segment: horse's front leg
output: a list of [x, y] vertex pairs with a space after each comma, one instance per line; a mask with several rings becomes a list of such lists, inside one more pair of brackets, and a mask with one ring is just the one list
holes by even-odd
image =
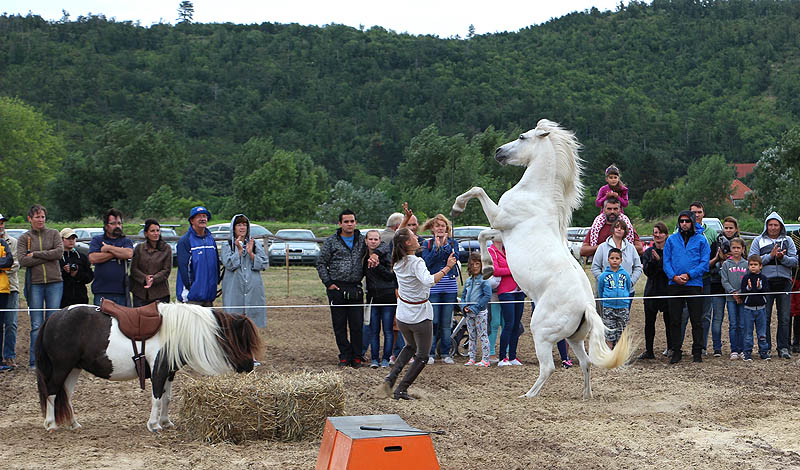
[[493, 262], [491, 257], [488, 253], [487, 242], [489, 240], [501, 239], [502, 235], [499, 230], [491, 229], [486, 229], [479, 233], [478, 238], [480, 248], [481, 260], [483, 266], [482, 273], [484, 279], [488, 279], [493, 276]]
[[461, 214], [465, 209], [467, 202], [474, 198], [478, 198], [486, 215], [490, 225], [493, 226], [495, 225], [494, 221], [499, 211], [497, 204], [493, 202], [481, 187], [473, 187], [468, 191], [458, 196], [451, 210], [451, 215], [455, 217]]
[[174, 372], [167, 379], [161, 399], [161, 410], [159, 423], [163, 429], [175, 428], [174, 423], [170, 420], [168, 415], [170, 402], [171, 402], [171, 387], [174, 380]]
[[161, 417], [162, 401], [165, 390], [169, 390], [167, 387], [167, 382], [170, 375], [169, 368], [160, 351], [155, 359], [152, 371], [151, 378], [152, 391], [151, 410], [150, 416], [147, 425], [148, 430], [152, 432], [157, 432], [162, 430], [162, 426], [160, 422]]

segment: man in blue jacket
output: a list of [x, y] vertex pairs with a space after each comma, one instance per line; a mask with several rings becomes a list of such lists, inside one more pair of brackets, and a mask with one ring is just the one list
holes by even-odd
[[[670, 236], [665, 243], [663, 254], [663, 269], [669, 281], [667, 289], [669, 295], [675, 296], [669, 300], [669, 311], [674, 312], [681, 312], [685, 304], [688, 309], [692, 328], [693, 343], [692, 348], [693, 362], [702, 362], [703, 334], [702, 322], [703, 308], [703, 298], [698, 296], [702, 294], [703, 284], [703, 276], [709, 269], [710, 246], [703, 233], [703, 228], [695, 222], [695, 215], [690, 211], [682, 211], [678, 218], [678, 231]], [[672, 344], [668, 347], [674, 351], [670, 363], [675, 364], [682, 359], [681, 315], [672, 315], [670, 319], [670, 335]]]
[[177, 245], [177, 256], [178, 272], [176, 284], [176, 296], [180, 302], [197, 304], [208, 307], [213, 306], [213, 302], [216, 297], [219, 274], [219, 259], [214, 237], [206, 228], [211, 215], [209, 211], [203, 206], [192, 207], [189, 218], [190, 228], [180, 239]]

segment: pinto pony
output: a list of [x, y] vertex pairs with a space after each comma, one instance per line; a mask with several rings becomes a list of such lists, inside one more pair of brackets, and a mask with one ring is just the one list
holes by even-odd
[[[117, 381], [137, 379], [137, 373], [132, 359], [133, 351], [130, 339], [123, 335], [116, 319], [101, 312], [98, 307], [91, 305], [74, 305], [56, 312], [42, 325], [35, 345], [37, 382], [45, 429], [51, 431], [62, 425], [75, 429], [81, 427], [74, 415], [72, 403], [73, 390], [82, 369], [100, 378]], [[151, 365], [152, 403], [147, 429], [153, 432], [174, 426], [168, 416], [171, 388], [175, 373], [183, 366], [190, 366], [197, 374], [210, 375], [253, 371], [254, 355], [260, 353], [261, 341], [253, 322], [243, 315], [233, 315], [192, 304], [159, 303], [158, 310], [163, 322], [159, 332], [145, 342], [147, 362]]]
[[[498, 148], [494, 157], [501, 165], [527, 166], [519, 182], [501, 196], [498, 204], [493, 203], [482, 188], [474, 187], [457, 198], [452, 208], [452, 215], [461, 214], [470, 198], [478, 198], [492, 228], [481, 232], [479, 237], [484, 279], [493, 274], [492, 260], [486, 249], [487, 240], [501, 237], [507, 253], [508, 265], [517, 284], [536, 304], [530, 327], [541, 372], [534, 385], [524, 396], [536, 396], [555, 369], [552, 356], [553, 345], [565, 337], [578, 358], [584, 377], [584, 399], [592, 398], [589, 363], [605, 368], [614, 368], [623, 364], [631, 357], [633, 346], [626, 329], [613, 351], [605, 343], [606, 328], [596, 309], [591, 286], [584, 271], [571, 254], [566, 244], [566, 233], [573, 210], [581, 205], [583, 188], [580, 179], [582, 161], [578, 155], [580, 144], [573, 133], [562, 128], [556, 123], [544, 119], [537, 122], [537, 127], [522, 134], [517, 139]], [[589, 338], [588, 356], [583, 342]]]

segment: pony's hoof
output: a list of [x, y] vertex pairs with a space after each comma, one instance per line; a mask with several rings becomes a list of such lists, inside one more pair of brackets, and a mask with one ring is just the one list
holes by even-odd
[[156, 433], [162, 431], [162, 426], [157, 423], [152, 423], [148, 422], [147, 425], [147, 429], [151, 432]]
[[44, 427], [47, 432], [54, 432], [58, 427], [55, 422], [51, 422], [45, 421], [44, 423]]
[[161, 425], [162, 429], [168, 429], [175, 428], [175, 427], [174, 423], [170, 420], [165, 420], [167, 421], [161, 421], [160, 423], [160, 427]]
[[77, 421], [73, 421], [73, 423], [66, 429], [72, 430], [76, 430], [82, 427]]
[[482, 270], [482, 276], [484, 280], [488, 280], [489, 278], [493, 277], [494, 273], [493, 267], [484, 265], [484, 266]]

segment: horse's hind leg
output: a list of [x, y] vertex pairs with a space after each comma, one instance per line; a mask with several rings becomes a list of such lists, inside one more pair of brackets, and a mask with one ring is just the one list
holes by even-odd
[[584, 389], [583, 398], [588, 399], [592, 398], [592, 393], [590, 381], [590, 368], [591, 362], [585, 350], [584, 340], [575, 341], [567, 338], [567, 341], [578, 360], [583, 374], [584, 382]]
[[74, 410], [72, 403], [72, 398], [75, 387], [81, 371], [81, 369], [75, 368], [70, 373], [65, 380], [64, 385], [66, 393], [67, 404], [71, 418], [71, 422], [67, 429], [75, 430], [81, 427], [75, 417]]
[[537, 341], [534, 337], [535, 350], [539, 362], [540, 370], [539, 375], [535, 383], [532, 387], [523, 397], [534, 397], [539, 394], [544, 384], [555, 370], [552, 354], [553, 343], [543, 340]]
[[171, 388], [174, 378], [174, 374], [171, 374], [167, 380], [164, 386], [164, 390], [161, 399], [161, 411], [160, 416], [159, 423], [163, 429], [174, 428], [174, 423], [170, 420], [168, 415], [169, 407], [171, 399]]

